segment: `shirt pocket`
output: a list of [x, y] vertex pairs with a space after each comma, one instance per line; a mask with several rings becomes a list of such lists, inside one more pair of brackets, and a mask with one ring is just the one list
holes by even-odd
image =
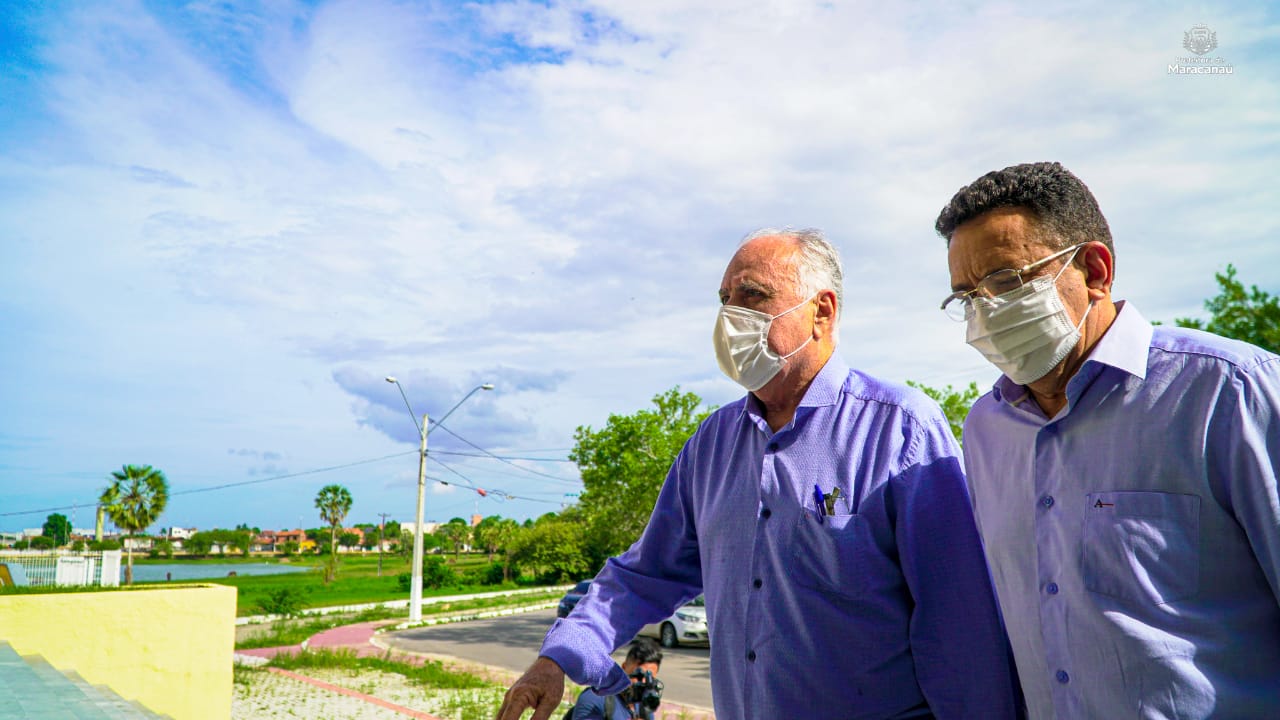
[[1085, 586], [1089, 591], [1138, 603], [1164, 604], [1194, 596], [1199, 589], [1199, 524], [1200, 498], [1195, 495], [1155, 492], [1101, 492], [1088, 494], [1082, 533], [1081, 566]]
[[812, 512], [804, 511], [792, 533], [793, 562], [790, 576], [797, 585], [853, 600], [861, 595], [863, 585], [863, 548], [868, 541], [865, 537], [866, 523], [860, 515], [840, 515], [826, 516], [821, 523]]

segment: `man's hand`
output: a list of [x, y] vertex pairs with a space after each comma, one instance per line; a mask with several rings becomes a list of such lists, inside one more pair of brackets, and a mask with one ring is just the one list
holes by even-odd
[[557, 710], [564, 693], [565, 674], [561, 668], [550, 658], [539, 656], [522, 677], [517, 680], [507, 692], [498, 713], [497, 720], [519, 720], [525, 709], [534, 708], [531, 720], [549, 720], [553, 712]]

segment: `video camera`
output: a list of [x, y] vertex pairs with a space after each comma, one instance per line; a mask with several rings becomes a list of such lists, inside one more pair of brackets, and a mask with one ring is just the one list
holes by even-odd
[[633, 708], [632, 717], [652, 720], [655, 711], [659, 707], [664, 687], [662, 682], [654, 677], [650, 672], [638, 668], [629, 675], [634, 681], [630, 687], [621, 693], [620, 697], [629, 708]]

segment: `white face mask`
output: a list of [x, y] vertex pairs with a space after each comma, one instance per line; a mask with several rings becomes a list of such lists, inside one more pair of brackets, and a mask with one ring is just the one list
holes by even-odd
[[713, 334], [713, 344], [720, 369], [730, 378], [752, 392], [761, 388], [776, 376], [786, 360], [804, 348], [812, 339], [812, 334], [797, 348], [784, 356], [780, 356], [768, 347], [768, 337], [772, 322], [810, 302], [810, 298], [774, 316], [739, 306], [724, 305], [720, 308]]
[[967, 342], [1015, 383], [1025, 385], [1044, 377], [1065, 358], [1081, 339], [1080, 329], [1093, 305], [1092, 301], [1078, 325], [1072, 323], [1056, 287], [1056, 281], [1070, 264], [1070, 259], [1057, 275], [1037, 277], [1017, 289], [992, 298], [976, 297], [972, 299], [973, 311], [967, 326]]

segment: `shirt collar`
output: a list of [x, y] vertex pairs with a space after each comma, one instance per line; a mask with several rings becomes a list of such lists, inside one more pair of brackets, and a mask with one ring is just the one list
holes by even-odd
[[1117, 305], [1118, 313], [1111, 326], [1091, 351], [1086, 363], [1097, 363], [1116, 368], [1140, 379], [1145, 379], [1153, 331], [1152, 325], [1141, 315], [1137, 309], [1125, 301], [1119, 301]]
[[[1139, 379], [1145, 379], [1150, 345], [1153, 333], [1152, 325], [1128, 301], [1118, 301], [1116, 319], [1095, 346], [1077, 374], [1081, 376], [1091, 363], [1114, 367]], [[998, 401], [1005, 401], [1016, 406], [1027, 398], [1029, 392], [1025, 386], [1017, 384], [1002, 374], [993, 387], [993, 397]]]
[[[836, 404], [847, 380], [850, 369], [838, 352], [834, 352], [809, 385], [798, 407], [822, 407]], [[762, 417], [764, 409], [760, 401], [749, 392], [743, 405], [743, 414], [749, 413], [753, 417]]]

